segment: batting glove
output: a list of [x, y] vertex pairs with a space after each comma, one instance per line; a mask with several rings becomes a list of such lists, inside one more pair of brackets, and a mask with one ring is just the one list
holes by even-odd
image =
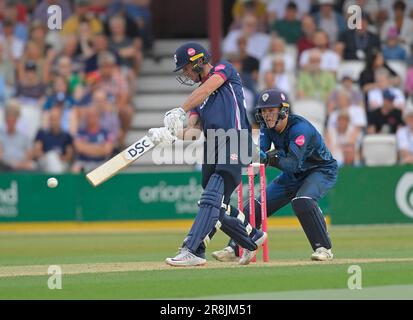
[[165, 127], [160, 127], [162, 128], [150, 128], [148, 132], [151, 139], [155, 144], [171, 144], [175, 142], [177, 138]]
[[167, 111], [164, 117], [164, 124], [166, 128], [174, 134], [176, 135], [183, 127], [184, 122], [186, 118], [186, 113], [184, 109], [180, 108], [174, 108], [174, 109]]

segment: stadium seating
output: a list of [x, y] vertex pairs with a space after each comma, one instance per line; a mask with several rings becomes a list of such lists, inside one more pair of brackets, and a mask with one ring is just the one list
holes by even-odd
[[300, 115], [304, 117], [312, 123], [322, 135], [324, 130], [324, 125], [326, 117], [326, 109], [325, 104], [317, 100], [311, 99], [299, 99], [301, 100], [296, 100], [292, 106], [292, 112], [295, 114]]
[[367, 166], [384, 166], [395, 165], [397, 162], [397, 145], [396, 136], [392, 134], [371, 134], [365, 136], [362, 141], [362, 157], [364, 161]]
[[337, 80], [340, 81], [344, 75], [347, 75], [351, 76], [354, 81], [358, 80], [359, 76], [363, 69], [365, 65], [365, 61], [353, 60], [345, 60], [340, 63], [337, 73]]
[[407, 65], [404, 63], [398, 60], [388, 60], [387, 62], [390, 67], [400, 76], [401, 80], [401, 86], [404, 87], [404, 85], [407, 73]]

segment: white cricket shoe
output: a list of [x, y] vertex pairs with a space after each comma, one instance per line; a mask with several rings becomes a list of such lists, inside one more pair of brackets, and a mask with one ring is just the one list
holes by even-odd
[[179, 266], [183, 267], [190, 266], [201, 266], [205, 264], [206, 263], [206, 259], [201, 258], [197, 256], [191, 252], [186, 248], [182, 248], [183, 249], [180, 249], [178, 255], [173, 258], [166, 258], [165, 262], [169, 265], [174, 266]]
[[219, 261], [224, 262], [233, 262], [238, 260], [238, 257], [236, 256], [234, 251], [232, 247], [231, 246], [227, 246], [227, 247], [223, 249], [218, 251], [214, 251], [212, 254], [212, 257]]
[[244, 248], [242, 252], [242, 255], [239, 261], [240, 266], [241, 265], [245, 265], [249, 264], [252, 259], [254, 258], [259, 247], [264, 243], [267, 238], [267, 233], [258, 230], [257, 233], [258, 239], [254, 241], [256, 243], [257, 247], [257, 249], [253, 251], [248, 250]]
[[311, 255], [311, 259], [317, 261], [328, 261], [333, 259], [333, 254], [331, 250], [332, 249], [327, 249], [323, 247], [318, 247], [315, 252]]

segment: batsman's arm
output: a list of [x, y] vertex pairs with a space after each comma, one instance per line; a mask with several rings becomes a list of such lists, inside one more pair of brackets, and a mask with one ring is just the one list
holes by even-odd
[[201, 124], [200, 119], [198, 114], [191, 114], [189, 117], [187, 127], [182, 130], [178, 131], [177, 138], [183, 140], [196, 140], [200, 137], [201, 131]]
[[217, 74], [213, 74], [209, 79], [204, 82], [201, 86], [194, 90], [184, 103], [181, 108], [186, 112], [188, 112], [205, 101], [213, 92], [223, 85], [225, 81], [224, 78]]

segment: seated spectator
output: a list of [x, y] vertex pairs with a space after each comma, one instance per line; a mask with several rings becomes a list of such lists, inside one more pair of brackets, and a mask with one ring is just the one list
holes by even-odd
[[88, 11], [88, 7], [90, 4], [90, 0], [76, 0], [75, 5], [75, 10], [74, 14], [69, 17], [64, 23], [61, 32], [64, 37], [69, 34], [73, 34], [75, 35], [79, 34], [80, 27], [82, 22], [86, 22], [90, 27], [93, 35], [103, 32], [103, 26], [99, 19], [98, 19], [92, 14]]
[[15, 90], [16, 81], [15, 76], [15, 66], [12, 60], [11, 61], [5, 53], [4, 43], [0, 42], [0, 81], [2, 84], [3, 91], [0, 95], [0, 106], [4, 105], [5, 101], [13, 96], [14, 96]]
[[34, 156], [37, 160], [41, 171], [52, 173], [61, 173], [68, 170], [70, 163], [72, 160], [74, 152], [72, 138], [67, 132], [62, 131], [61, 124], [62, 110], [59, 108], [52, 108], [49, 115], [50, 125], [50, 129], [40, 129], [35, 138], [34, 151]]
[[17, 130], [17, 122], [20, 116], [20, 106], [10, 105], [5, 108], [5, 117], [6, 129], [0, 132], [0, 168], [4, 171], [25, 171], [34, 169], [34, 165], [32, 151], [32, 146], [30, 138]]
[[343, 112], [345, 112], [349, 115], [350, 121], [350, 125], [354, 128], [359, 129], [360, 132], [367, 127], [367, 120], [365, 110], [361, 106], [357, 105], [352, 105], [351, 102], [349, 92], [342, 90], [337, 92], [337, 103], [334, 109], [329, 116], [328, 121], [327, 127], [336, 127], [337, 123], [338, 115]]
[[285, 13], [288, 3], [293, 2], [297, 5], [297, 16], [301, 19], [305, 15], [309, 13], [311, 8], [311, 0], [296, 0], [292, 1], [288, 0], [267, 0], [267, 14], [269, 25], [271, 25], [274, 21], [282, 19], [285, 15]]
[[101, 164], [111, 156], [114, 148], [113, 138], [104, 130], [100, 127], [100, 114], [96, 107], [89, 107], [86, 112], [86, 128], [80, 130], [74, 140], [74, 145], [76, 153], [75, 161], [72, 167], [72, 172], [78, 173], [82, 171], [87, 172], [92, 170]]
[[404, 89], [407, 96], [408, 97], [413, 100], [413, 58], [412, 61], [410, 64], [409, 69], [408, 67], [405, 83], [405, 87]]
[[386, 43], [383, 47], [382, 52], [383, 50], [383, 55], [386, 60], [400, 60], [405, 61], [407, 58], [407, 54], [405, 48], [399, 44], [398, 36], [397, 31], [395, 27], [391, 27], [393, 28], [389, 28], [386, 40]]
[[314, 40], [315, 48], [303, 51], [300, 57], [299, 63], [301, 68], [305, 69], [309, 63], [309, 57], [311, 52], [316, 49], [321, 52], [321, 70], [334, 72], [337, 72], [340, 62], [340, 58], [338, 54], [329, 48], [329, 42], [328, 35], [323, 31], [319, 30], [314, 33]]
[[109, 47], [111, 51], [119, 53], [121, 66], [123, 66], [135, 72], [135, 77], [138, 73], [143, 59], [142, 48], [142, 43], [139, 38], [129, 38], [126, 34], [126, 24], [125, 19], [121, 16], [115, 16], [110, 18], [110, 22], [109, 22], [111, 34], [109, 41]]
[[304, 51], [315, 47], [314, 41], [314, 35], [317, 30], [317, 28], [314, 19], [311, 15], [304, 15], [302, 18], [302, 23], [301, 30], [302, 36], [298, 39], [297, 44], [297, 56], [299, 62], [302, 52]]
[[90, 57], [93, 53], [93, 49], [87, 54], [83, 52], [80, 47], [78, 37], [75, 35], [69, 35], [62, 37], [62, 49], [51, 65], [56, 66], [58, 59], [58, 57], [63, 56], [67, 56], [71, 61], [73, 71], [78, 73], [82, 73], [84, 69], [84, 59]]
[[74, 68], [73, 68], [71, 59], [67, 56], [60, 56], [58, 59], [57, 66], [55, 70], [56, 74], [64, 78], [68, 86], [68, 93], [75, 101], [80, 99], [83, 93], [83, 80], [81, 76], [78, 72], [74, 72]]
[[284, 61], [284, 65], [287, 72], [291, 73], [295, 73], [296, 57], [291, 56], [288, 52], [287, 54], [285, 41], [281, 38], [275, 36], [271, 36], [270, 51], [261, 61], [260, 64], [260, 78], [263, 78], [265, 73], [272, 70], [273, 66], [273, 60], [277, 57], [282, 57]]
[[50, 63], [45, 59], [41, 49], [35, 41], [29, 40], [26, 45], [24, 54], [21, 58], [17, 64], [17, 77], [19, 81], [21, 81], [26, 78], [26, 71], [25, 66], [27, 62], [35, 63], [36, 69], [37, 78], [44, 83], [48, 83], [50, 79]]
[[354, 85], [352, 77], [349, 75], [344, 75], [341, 80], [341, 82], [337, 89], [334, 90], [330, 95], [328, 99], [327, 106], [327, 113], [329, 114], [334, 111], [337, 105], [338, 101], [338, 96], [339, 92], [343, 91], [347, 93], [350, 98], [350, 104], [362, 107], [364, 107], [364, 100], [363, 95], [359, 88]]
[[282, 38], [289, 44], [296, 44], [298, 40], [301, 36], [301, 22], [298, 18], [297, 13], [297, 5], [293, 2], [288, 2], [286, 10], [285, 15], [283, 19], [277, 20], [272, 24], [271, 31], [275, 32], [278, 36]]
[[326, 32], [328, 38], [332, 44], [336, 43], [339, 34], [345, 31], [346, 27], [346, 23], [341, 13], [334, 11], [334, 0], [317, 0], [320, 6], [320, 10], [314, 15], [316, 24], [318, 28]]
[[16, 89], [16, 95], [21, 101], [28, 104], [39, 105], [42, 101], [45, 95], [46, 91], [46, 86], [39, 76], [37, 71], [38, 67], [36, 63], [30, 60], [25, 63], [24, 68], [24, 78], [18, 81]]
[[394, 94], [388, 89], [383, 92], [383, 105], [375, 110], [369, 113], [368, 118], [368, 128], [367, 133], [370, 134], [382, 133], [387, 134], [395, 134], [398, 129], [403, 125], [402, 114], [401, 110], [394, 107], [393, 102], [395, 98]]
[[331, 72], [322, 70], [321, 67], [321, 51], [312, 48], [309, 57], [309, 62], [305, 70], [300, 71], [298, 75], [297, 94], [297, 99], [307, 98], [311, 98], [316, 99], [320, 101], [325, 102], [328, 97], [333, 89], [335, 88], [336, 84], [335, 76]]
[[393, 103], [396, 108], [403, 110], [406, 104], [406, 100], [403, 91], [399, 88], [391, 85], [390, 76], [389, 78], [389, 73], [386, 69], [382, 68], [377, 70], [375, 75], [376, 83], [376, 87], [369, 90], [367, 94], [368, 110], [373, 110], [380, 107], [383, 103], [383, 93], [386, 89], [390, 90], [395, 97]]
[[257, 31], [257, 18], [252, 15], [245, 15], [242, 21], [242, 27], [240, 30], [236, 30], [230, 31], [223, 41], [223, 51], [224, 55], [237, 54], [238, 50], [238, 39], [241, 37], [246, 37], [247, 41], [247, 54], [259, 60], [261, 60], [267, 52], [269, 47], [270, 41], [269, 35]]
[[413, 108], [407, 108], [403, 114], [403, 118], [406, 125], [398, 129], [396, 135], [399, 154], [400, 163], [405, 164], [413, 164]]
[[[4, 1], [4, 9], [3, 7], [4, 12], [3, 17], [10, 21], [14, 26], [14, 28], [13, 33], [16, 38], [22, 40], [20, 41], [26, 42], [28, 38], [28, 32], [26, 23], [20, 19], [19, 18], [18, 16], [19, 6], [15, 1], [12, 1], [8, 0], [10, 1]], [[0, 21], [0, 35], [3, 34], [3, 22], [1, 18]]]
[[117, 108], [121, 125], [120, 135], [119, 140], [122, 146], [125, 141], [126, 135], [130, 127], [132, 120], [134, 111], [130, 103], [130, 96], [129, 87], [127, 82], [116, 65], [115, 56], [109, 52], [104, 52], [99, 55], [98, 62], [99, 69], [98, 76], [97, 88], [103, 89], [108, 95], [109, 101], [114, 104]]
[[240, 74], [244, 87], [252, 91], [256, 96], [257, 92], [257, 88], [259, 77], [259, 71], [260, 65], [259, 61], [255, 58], [249, 55], [247, 51], [247, 40], [245, 37], [241, 37], [238, 39], [239, 51], [239, 56], [241, 60], [241, 72]]
[[397, 31], [399, 40], [401, 45], [408, 51], [413, 43], [413, 20], [409, 16], [405, 15], [406, 9], [406, 3], [403, 1], [397, 0], [399, 1], [395, 1], [392, 8], [394, 13], [394, 18], [390, 18], [389, 20], [385, 22], [381, 30], [381, 38], [384, 42], [386, 38], [390, 29], [393, 28]]
[[287, 93], [290, 98], [294, 96], [293, 91], [293, 78], [290, 73], [286, 72], [284, 63], [284, 59], [281, 57], [276, 57], [273, 61], [273, 67], [272, 71], [266, 72], [264, 80], [265, 80], [265, 84], [264, 88], [266, 89], [277, 88], [282, 91]]
[[342, 59], [347, 60], [365, 60], [369, 52], [373, 49], [380, 50], [381, 44], [380, 38], [375, 34], [368, 30], [370, 22], [367, 15], [362, 15], [361, 25], [361, 29], [349, 29], [340, 34], [336, 46], [336, 52], [338, 52]]
[[336, 159], [339, 166], [352, 165], [356, 165], [359, 163], [360, 155], [359, 153], [361, 141], [361, 133], [359, 128], [356, 128], [351, 125], [350, 116], [344, 109], [338, 113], [336, 124], [325, 129], [325, 140], [328, 148], [331, 152], [334, 158]]
[[15, 27], [15, 23], [10, 20], [5, 20], [3, 23], [3, 32], [0, 36], [0, 41], [6, 49], [5, 55], [6, 53], [7, 58], [13, 61], [20, 59], [24, 51], [25, 41], [20, 39], [16, 36], [14, 31]]
[[256, 16], [258, 21], [257, 24], [257, 30], [260, 32], [267, 32], [266, 5], [263, 0], [236, 0], [232, 8], [233, 21], [230, 26], [229, 30], [236, 30], [242, 28], [242, 21], [245, 16], [250, 14]]
[[390, 74], [390, 81], [393, 86], [399, 86], [401, 79], [393, 69], [387, 64], [381, 51], [374, 49], [366, 55], [366, 64], [363, 70], [360, 74], [359, 79], [359, 83], [360, 87], [365, 94], [371, 89], [377, 87], [375, 76], [375, 72], [379, 69], [383, 68], [387, 69]]
[[115, 57], [115, 61], [118, 66], [120, 65], [121, 59], [118, 53], [114, 51], [109, 48], [109, 42], [107, 37], [103, 34], [98, 34], [93, 37], [93, 50], [92, 55], [87, 58], [84, 63], [84, 73], [87, 75], [94, 72], [98, 70], [98, 57], [100, 53], [105, 52], [111, 52]]

